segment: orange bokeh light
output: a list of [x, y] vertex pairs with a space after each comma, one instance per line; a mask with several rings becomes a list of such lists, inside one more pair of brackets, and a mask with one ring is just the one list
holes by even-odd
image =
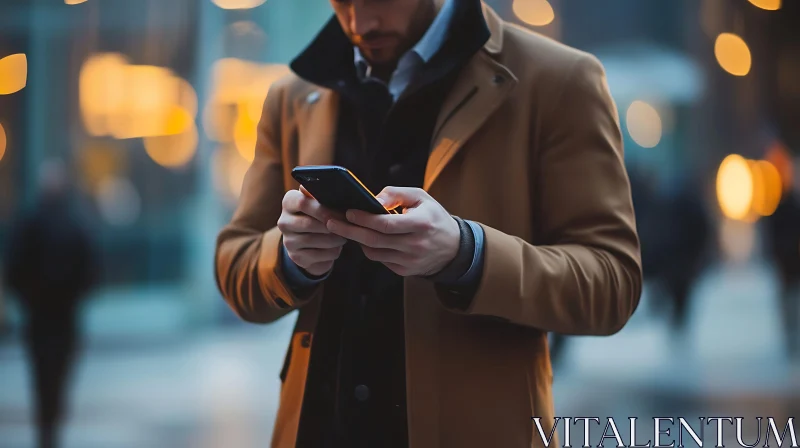
[[0, 59], [0, 95], [13, 94], [25, 88], [27, 81], [27, 76], [28, 66], [26, 54], [13, 54]]

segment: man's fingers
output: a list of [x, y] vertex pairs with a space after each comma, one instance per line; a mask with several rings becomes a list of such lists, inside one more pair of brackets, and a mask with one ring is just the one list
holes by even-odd
[[409, 213], [397, 215], [377, 215], [358, 210], [348, 210], [346, 214], [347, 220], [356, 225], [377, 231], [384, 234], [400, 234], [427, 231], [431, 226], [430, 221], [418, 213]]
[[321, 205], [316, 199], [311, 199], [305, 198], [305, 201], [301, 205], [301, 212], [313, 217], [324, 224], [331, 219], [341, 219], [342, 215]]
[[300, 213], [302, 204], [305, 201], [303, 200], [310, 199], [305, 196], [298, 190], [291, 190], [287, 191], [283, 198], [282, 205], [283, 210], [287, 211], [291, 213]]
[[333, 219], [327, 222], [327, 229], [331, 232], [335, 234], [354, 241], [366, 246], [378, 248], [394, 248], [390, 237], [374, 230], [352, 224], [348, 222]]
[[319, 263], [334, 261], [338, 258], [341, 252], [341, 248], [318, 249], [316, 248], [303, 249], [289, 252], [290, 258], [298, 265], [305, 268], [312, 266]]
[[303, 214], [298, 214], [284, 213], [278, 218], [277, 226], [284, 235], [291, 233], [302, 233], [325, 234], [330, 234], [324, 223], [310, 216]]
[[347, 240], [340, 236], [329, 233], [325, 234], [312, 234], [284, 234], [284, 246], [289, 250], [322, 249], [338, 248], [343, 246]]
[[343, 215], [321, 205], [317, 200], [308, 196], [299, 189], [297, 190], [291, 190], [286, 193], [282, 205], [284, 210], [294, 214], [301, 213], [306, 214], [323, 223], [332, 218], [338, 218]]
[[425, 198], [429, 196], [423, 189], [417, 188], [388, 186], [383, 189], [376, 197], [382, 204], [385, 208], [390, 209], [400, 206], [407, 208], [414, 207]]
[[412, 257], [405, 253], [392, 249], [388, 249], [374, 248], [366, 246], [361, 246], [362, 250], [367, 257], [371, 260], [383, 263], [391, 263], [406, 266], [412, 262]]

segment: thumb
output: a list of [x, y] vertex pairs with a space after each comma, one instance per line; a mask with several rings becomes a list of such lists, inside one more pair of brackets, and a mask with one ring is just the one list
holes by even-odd
[[407, 208], [412, 208], [419, 204], [427, 195], [425, 191], [419, 188], [389, 186], [384, 188], [376, 197], [378, 200], [385, 208], [390, 209], [400, 206]]

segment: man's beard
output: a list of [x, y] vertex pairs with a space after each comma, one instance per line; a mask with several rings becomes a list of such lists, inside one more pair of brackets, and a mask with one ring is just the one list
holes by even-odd
[[[373, 71], [379, 73], [390, 73], [395, 69], [400, 58], [420, 40], [430, 26], [437, 13], [437, 7], [434, 0], [422, 1], [412, 16], [411, 23], [405, 35], [397, 32], [371, 32], [361, 36], [350, 36], [351, 42], [358, 47], [371, 66]], [[383, 38], [395, 39], [398, 43], [395, 47], [382, 49], [372, 52], [366, 43]], [[391, 54], [379, 54], [390, 50]]]

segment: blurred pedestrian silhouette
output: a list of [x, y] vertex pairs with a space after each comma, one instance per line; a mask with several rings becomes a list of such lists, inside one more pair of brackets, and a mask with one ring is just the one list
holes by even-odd
[[790, 190], [784, 197], [773, 215], [765, 219], [766, 226], [767, 248], [775, 266], [780, 284], [781, 310], [786, 346], [790, 356], [796, 359], [800, 359], [800, 327], [797, 322], [800, 317], [800, 199], [797, 191]]
[[5, 261], [5, 277], [7, 285], [19, 297], [25, 316], [25, 344], [29, 357], [33, 379], [39, 447], [48, 448], [57, 446], [59, 425], [62, 419], [67, 384], [77, 347], [78, 331], [78, 305], [93, 284], [95, 268], [90, 234], [72, 204], [72, 191], [67, 170], [62, 162], [50, 161], [43, 165], [39, 178], [41, 195], [32, 211], [23, 215], [13, 226], [7, 243], [8, 251]]
[[663, 305], [671, 304], [671, 312], [670, 323], [674, 331], [681, 333], [685, 330], [692, 290], [698, 279], [709, 264], [714, 231], [712, 222], [703, 199], [704, 190], [695, 183], [678, 181], [673, 184], [674, 188], [664, 194], [658, 195], [651, 199], [642, 199], [652, 203], [646, 210], [643, 203], [638, 205], [642, 208], [641, 220], [638, 224], [641, 230], [644, 279], [651, 283], [656, 311], [663, 309]]

